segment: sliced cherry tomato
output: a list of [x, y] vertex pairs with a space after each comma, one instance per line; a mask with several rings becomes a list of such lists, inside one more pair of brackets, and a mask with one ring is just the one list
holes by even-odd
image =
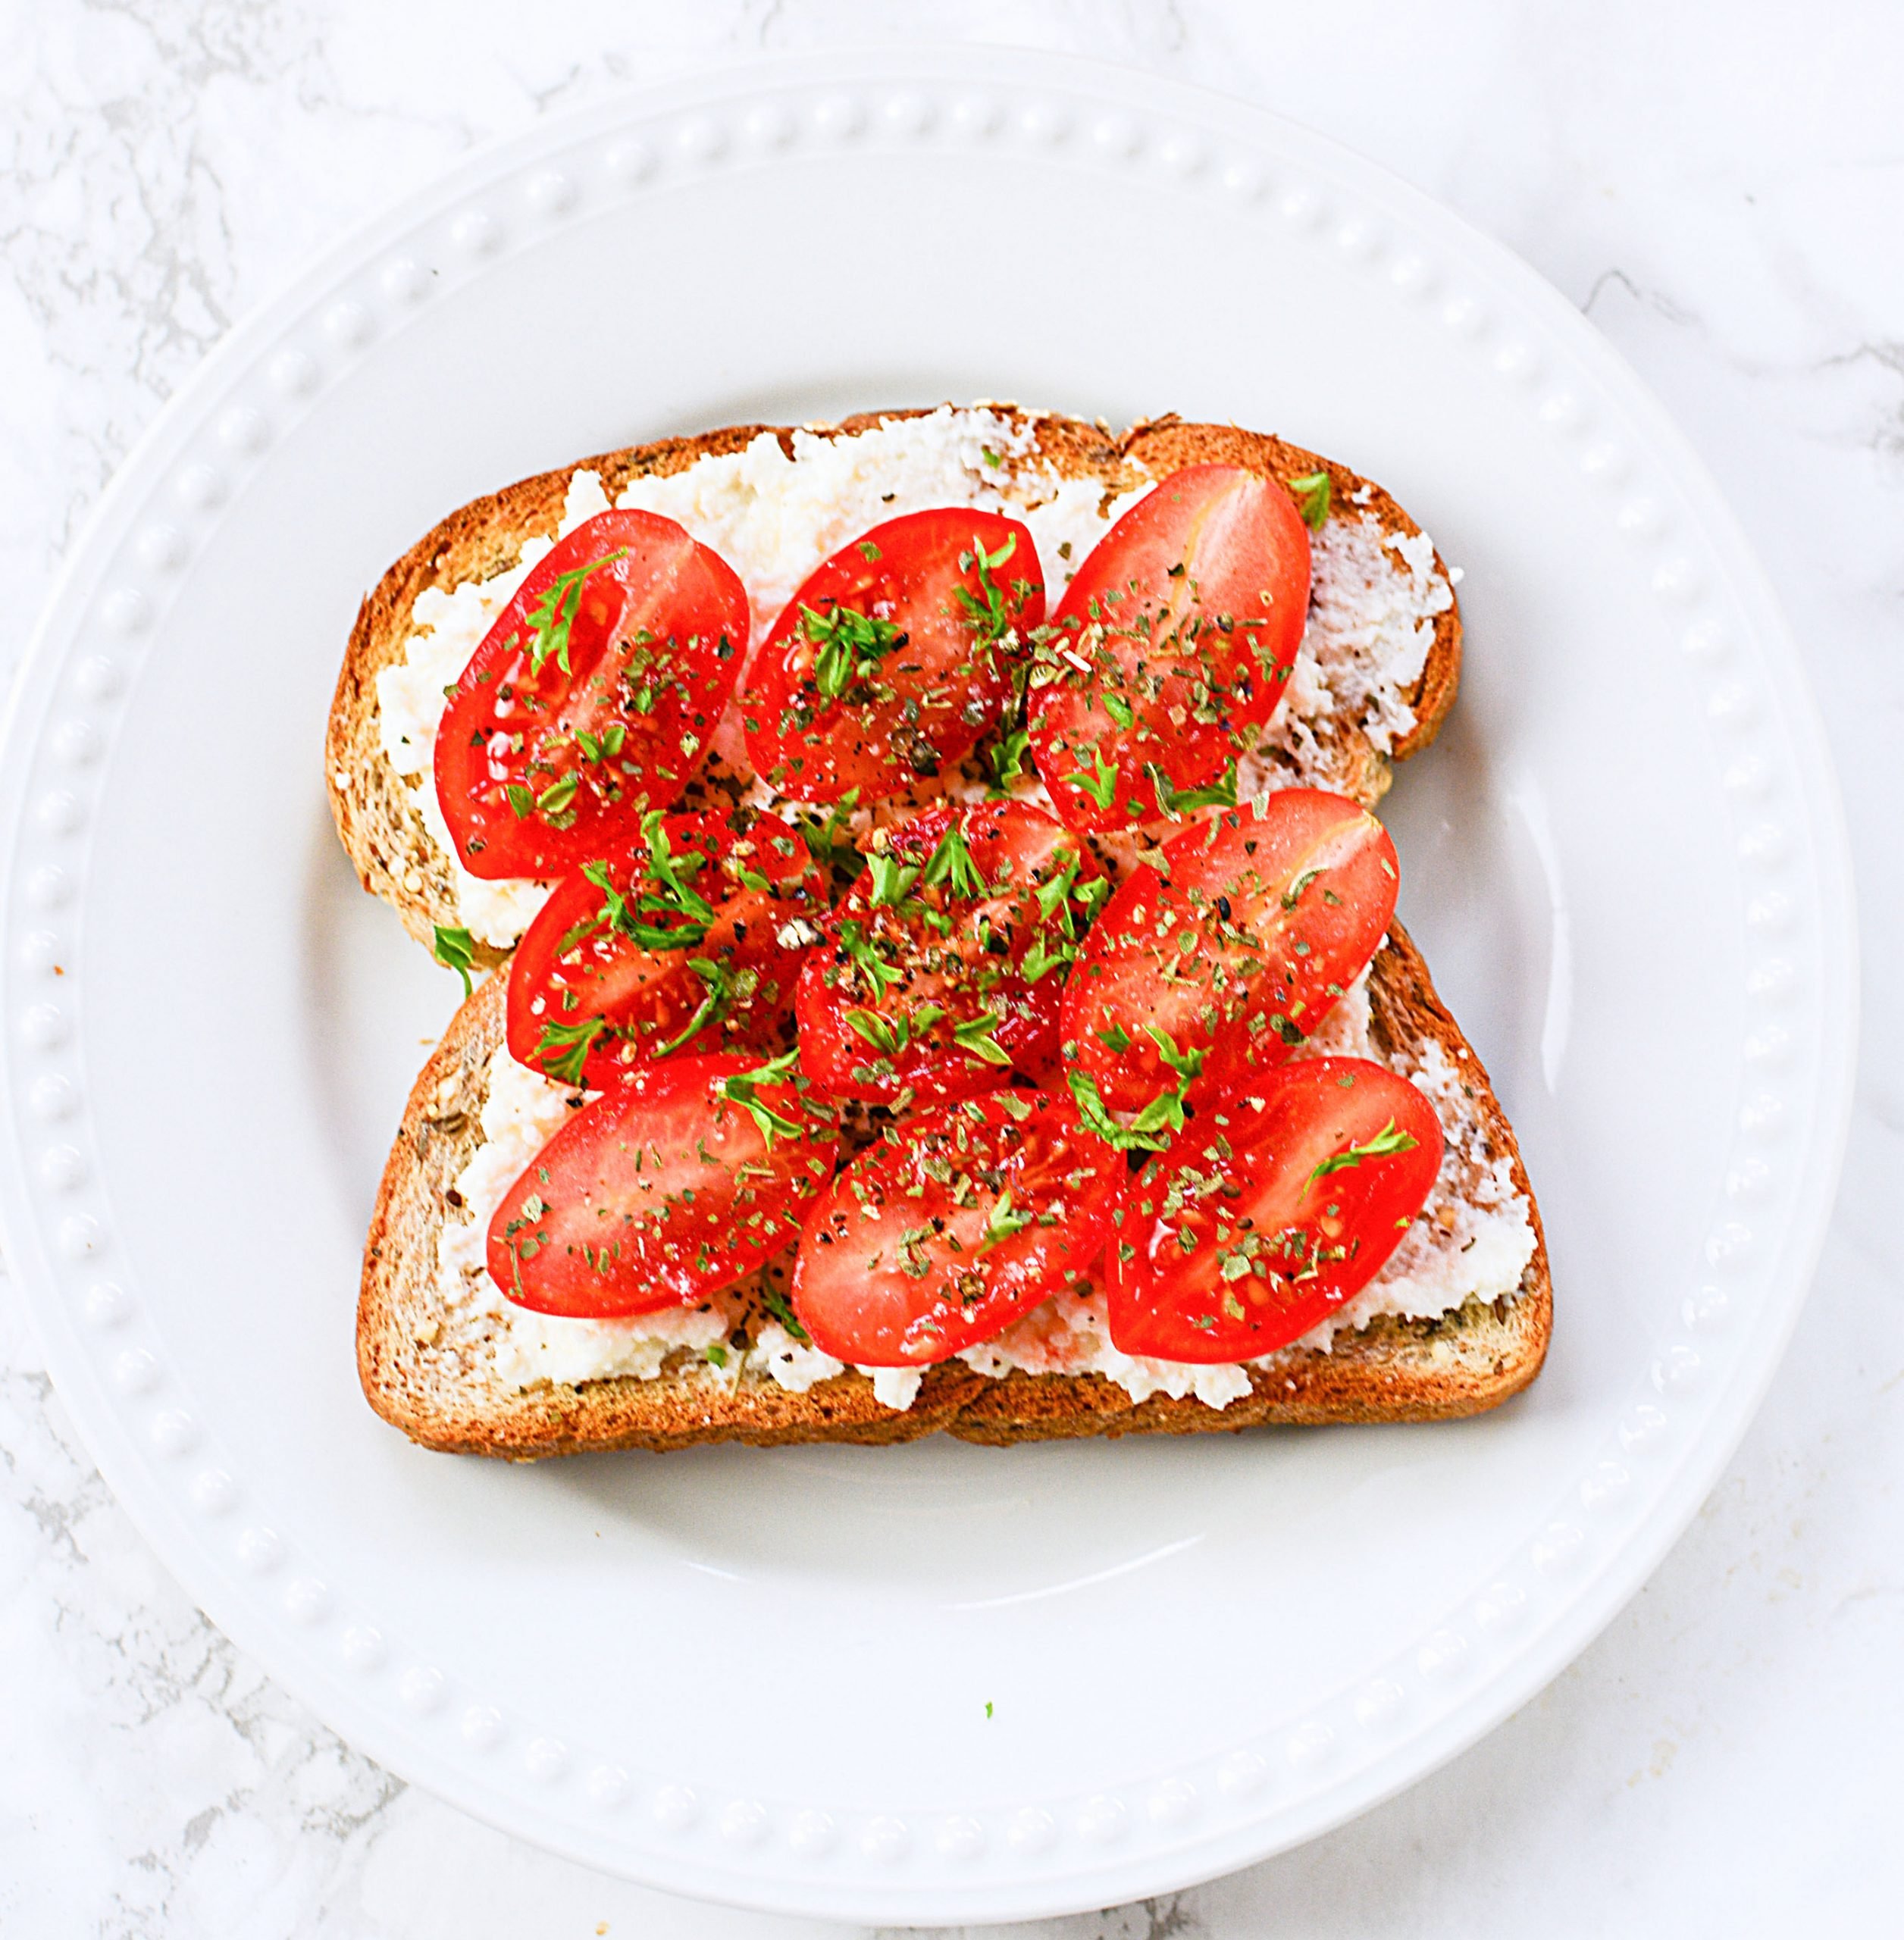
[[1233, 1363], [1271, 1353], [1300, 1337], [1358, 1292], [1389, 1259], [1426, 1199], [1439, 1169], [1443, 1137], [1433, 1106], [1411, 1084], [1380, 1065], [1353, 1058], [1297, 1061], [1264, 1078], [1260, 1092], [1207, 1104], [1173, 1144], [1127, 1184], [1107, 1306], [1112, 1342], [1127, 1353], [1197, 1363]]
[[1120, 1156], [1083, 1129], [1069, 1104], [1037, 1094], [1012, 1090], [906, 1119], [850, 1163], [809, 1216], [794, 1268], [792, 1303], [816, 1347], [859, 1366], [924, 1366], [986, 1339], [1094, 1264], [1105, 1243], [1117, 1188], [1128, 1174]]
[[778, 1050], [790, 1034], [794, 990], [806, 943], [818, 940], [828, 906], [825, 885], [800, 837], [777, 819], [744, 809], [647, 818], [638, 838], [564, 879], [533, 921], [512, 960], [507, 1003], [507, 1041], [512, 1056], [561, 1081], [600, 1088], [638, 1064], [675, 1055]]
[[666, 807], [678, 796], [734, 689], [750, 628], [746, 592], [730, 567], [675, 522], [642, 511], [612, 511], [589, 519], [565, 537], [535, 566], [471, 658], [452, 694], [437, 740], [434, 769], [439, 800], [463, 868], [480, 878], [548, 877], [578, 866], [634, 831], [643, 813]]
[[1061, 1031], [1069, 1071], [1090, 1079], [1112, 1110], [1133, 1111], [1200, 1073], [1205, 1089], [1220, 1089], [1285, 1062], [1373, 956], [1394, 912], [1398, 880], [1395, 848], [1380, 824], [1353, 801], [1319, 790], [1290, 789], [1211, 817], [1163, 845], [1160, 867], [1144, 865], [1125, 879], [1084, 943], [1065, 992]]
[[796, 998], [802, 1067], [816, 1084], [835, 1095], [888, 1103], [908, 1090], [941, 1099], [972, 1095], [1007, 1083], [1014, 1067], [1049, 1064], [1056, 1046], [1062, 984], [1082, 927], [1109, 887], [1081, 840], [1038, 809], [1001, 801], [965, 806], [939, 806], [888, 831], [829, 925], [826, 946], [812, 953], [802, 972]]
[[793, 1078], [791, 1055], [765, 1066], [741, 1056], [681, 1059], [640, 1068], [565, 1124], [505, 1196], [487, 1233], [488, 1270], [508, 1299], [537, 1312], [593, 1319], [634, 1315], [696, 1301], [749, 1275], [797, 1239], [805, 1206], [832, 1177], [837, 1131], [825, 1108], [807, 1097]]
[[781, 793], [825, 803], [856, 789], [863, 803], [892, 796], [962, 760], [998, 720], [1011, 690], [1011, 666], [1022, 656], [1022, 640], [1044, 618], [1043, 576], [1030, 532], [1022, 523], [995, 513], [963, 508], [919, 512], [880, 524], [826, 560], [800, 588], [763, 643], [742, 704], [750, 758], [756, 771]]
[[1235, 798], [1235, 767], [1279, 706], [1304, 628], [1310, 581], [1309, 535], [1289, 493], [1279, 483], [1236, 467], [1207, 464], [1173, 473], [1121, 518], [1082, 564], [1054, 613], [1051, 637], [1037, 647], [1028, 717], [1031, 751], [1061, 819], [1087, 831], [1125, 829]]

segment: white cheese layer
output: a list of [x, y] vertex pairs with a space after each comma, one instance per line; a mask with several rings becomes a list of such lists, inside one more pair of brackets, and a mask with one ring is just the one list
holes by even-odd
[[493, 1322], [490, 1338], [498, 1372], [509, 1385], [521, 1389], [540, 1379], [568, 1383], [618, 1375], [655, 1378], [668, 1354], [679, 1347], [702, 1350], [724, 1339], [732, 1321], [720, 1303], [665, 1310], [624, 1322], [595, 1323], [539, 1315], [509, 1302], [486, 1268], [488, 1226], [510, 1187], [581, 1103], [581, 1094], [547, 1080], [498, 1049], [489, 1066], [487, 1095], [480, 1117], [484, 1141], [454, 1184], [471, 1219], [446, 1222], [438, 1238], [438, 1297], [452, 1314], [481, 1313]]
[[[1395, 1253], [1363, 1291], [1284, 1351], [1329, 1349], [1337, 1333], [1356, 1331], [1381, 1314], [1429, 1319], [1455, 1310], [1473, 1296], [1487, 1301], [1515, 1293], [1536, 1247], [1529, 1201], [1514, 1187], [1508, 1159], [1489, 1154], [1483, 1130], [1464, 1090], [1463, 1076], [1438, 1044], [1429, 1044], [1420, 1062], [1382, 1056], [1371, 1039], [1366, 972], [1306, 1042], [1297, 1056], [1348, 1056], [1384, 1062], [1416, 1084], [1434, 1106], [1445, 1134], [1442, 1165], [1426, 1203]], [[1188, 1394], [1217, 1410], [1251, 1392], [1248, 1366], [1273, 1366], [1279, 1354], [1242, 1364], [1189, 1364], [1127, 1356], [1110, 1342], [1102, 1291], [1088, 1287], [1060, 1291], [991, 1341], [964, 1351], [961, 1357], [979, 1372], [1001, 1377], [1016, 1368], [1032, 1373], [1101, 1374], [1139, 1401], [1159, 1392], [1179, 1399]]]
[[[429, 588], [419, 595], [412, 609], [413, 630], [402, 661], [383, 670], [376, 678], [378, 735], [385, 758], [409, 788], [431, 843], [449, 859], [465, 927], [478, 941], [507, 947], [520, 937], [550, 893], [551, 885], [528, 879], [484, 880], [462, 868], [438, 799], [433, 775], [434, 753], [447, 690], [457, 683], [478, 647], [533, 568], [553, 547], [554, 540], [538, 537], [527, 542], [515, 566], [483, 582], [463, 582], [448, 593]], [[609, 508], [598, 474], [580, 470], [572, 477], [557, 537]]]
[[[453, 1310], [474, 1306], [491, 1319], [497, 1372], [518, 1388], [542, 1378], [569, 1385], [623, 1375], [653, 1379], [675, 1348], [704, 1350], [726, 1341], [737, 1317], [733, 1304], [719, 1296], [696, 1307], [618, 1321], [593, 1322], [540, 1316], [509, 1303], [484, 1268], [484, 1236], [507, 1190], [566, 1118], [577, 1094], [528, 1070], [499, 1049], [493, 1058], [481, 1122], [485, 1141], [455, 1183], [469, 1220], [446, 1224], [439, 1241], [438, 1295]], [[1514, 1187], [1506, 1157], [1490, 1155], [1459, 1068], [1432, 1044], [1419, 1062], [1381, 1059], [1417, 1085], [1433, 1105], [1445, 1131], [1443, 1164], [1428, 1200], [1395, 1254], [1364, 1290], [1294, 1345], [1327, 1351], [1337, 1333], [1358, 1330], [1380, 1314], [1433, 1319], [1477, 1297], [1489, 1300], [1515, 1293], [1536, 1247], [1529, 1202]], [[1088, 1288], [1058, 1293], [995, 1338], [961, 1355], [975, 1370], [998, 1378], [1013, 1371], [1104, 1375], [1138, 1401], [1158, 1393], [1195, 1398], [1219, 1410], [1250, 1391], [1249, 1366], [1273, 1366], [1276, 1355], [1249, 1364], [1195, 1365], [1129, 1356], [1110, 1344], [1101, 1291]], [[726, 1347], [721, 1372], [729, 1380], [753, 1368], [796, 1393], [843, 1370], [842, 1364], [768, 1323], [744, 1350]], [[1379, 1056], [1370, 1034], [1366, 973], [1323, 1022], [1299, 1055]], [[917, 1369], [869, 1369], [878, 1400], [896, 1410], [910, 1407], [922, 1377]]]
[[[1104, 501], [1094, 480], [1060, 478], [1013, 421], [986, 407], [944, 408], [837, 439], [795, 431], [791, 455], [767, 433], [738, 452], [704, 457], [672, 475], [634, 479], [615, 502], [672, 518], [728, 561], [747, 590], [756, 648], [805, 577], [827, 556], [884, 519], [960, 502], [1021, 517], [1033, 535], [1052, 605], [1091, 549], [1141, 491]], [[1279, 736], [1299, 755], [1315, 747], [1315, 724], [1336, 713], [1360, 723], [1383, 753], [1415, 724], [1407, 699], [1432, 645], [1435, 618], [1454, 602], [1426, 537], [1386, 538], [1374, 517], [1340, 504], [1314, 540], [1310, 618], [1279, 721]], [[514, 944], [549, 893], [548, 885], [523, 879], [483, 881], [460, 868], [435, 795], [431, 761], [445, 696], [504, 606], [553, 542], [538, 538], [526, 545], [516, 565], [488, 580], [419, 596], [404, 659], [377, 676], [378, 731], [385, 757], [411, 790], [430, 840], [448, 858], [465, 925], [478, 940], [503, 948]], [[574, 474], [559, 533], [609, 507], [597, 474]], [[732, 709], [712, 738], [730, 760], [743, 754]], [[1242, 790], [1256, 793], [1246, 763]]]

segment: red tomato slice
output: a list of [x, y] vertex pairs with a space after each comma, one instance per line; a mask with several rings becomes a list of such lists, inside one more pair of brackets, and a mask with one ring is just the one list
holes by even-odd
[[1043, 576], [1030, 532], [1022, 523], [995, 513], [964, 508], [920, 512], [880, 524], [824, 562], [799, 590], [764, 642], [741, 706], [750, 762], [781, 793], [812, 802], [829, 803], [856, 789], [863, 803], [888, 797], [963, 759], [997, 721], [1011, 691], [1010, 671], [1024, 637], [1044, 618]]
[[802, 839], [776, 818], [737, 809], [722, 812], [647, 816], [640, 837], [562, 880], [532, 923], [511, 961], [506, 1028], [511, 1055], [558, 1081], [599, 1089], [651, 1059], [730, 1050], [775, 1050], [787, 1039], [804, 944], [816, 938], [828, 906], [824, 885]]
[[1439, 1169], [1443, 1139], [1435, 1112], [1420, 1090], [1383, 1066], [1358, 1059], [1322, 1059], [1297, 1062], [1264, 1078], [1260, 1093], [1216, 1101], [1125, 1187], [1119, 1244], [1114, 1248], [1107, 1313], [1113, 1343], [1126, 1353], [1197, 1363], [1230, 1363], [1267, 1355], [1297, 1339], [1360, 1291], [1388, 1259], [1425, 1200]]
[[1147, 865], [1134, 871], [1112, 898], [1084, 944], [1065, 993], [1061, 1033], [1069, 1069], [1093, 1081], [1112, 1110], [1134, 1111], [1200, 1069], [1204, 1089], [1230, 1087], [1285, 1062], [1373, 956], [1394, 913], [1398, 880], [1395, 852], [1386, 830], [1357, 803], [1320, 790], [1289, 789], [1216, 815], [1175, 837], [1160, 850], [1169, 876]]
[[1126, 1173], [1120, 1157], [1083, 1129], [1069, 1103], [1016, 1090], [972, 1100], [904, 1121], [850, 1163], [809, 1216], [794, 1271], [792, 1303], [816, 1345], [838, 1359], [863, 1366], [924, 1366], [985, 1340], [1095, 1263], [1107, 1236], [1116, 1191]]
[[463, 868], [481, 878], [556, 876], [588, 860], [633, 832], [644, 812], [665, 808], [678, 796], [732, 692], [748, 636], [749, 613], [742, 583], [722, 560], [673, 521], [646, 512], [616, 510], [589, 519], [561, 540], [532, 571], [474, 653], [452, 693], [435, 746], [434, 773], [439, 799]]
[[809, 956], [796, 997], [802, 1068], [817, 1085], [835, 1095], [888, 1103], [909, 1090], [941, 1099], [969, 1096], [1007, 1083], [1014, 1066], [1048, 1065], [1055, 1052], [1062, 984], [1083, 925], [1108, 888], [1081, 840], [1041, 811], [1013, 802], [932, 808], [891, 830], [830, 922], [825, 946]]
[[567, 1122], [507, 1193], [488, 1230], [487, 1268], [505, 1295], [517, 1304], [545, 1313], [596, 1319], [630, 1316], [693, 1303], [745, 1277], [795, 1241], [804, 1206], [831, 1179], [837, 1131], [823, 1109], [807, 1100], [791, 1076], [791, 1056], [763, 1067], [749, 1057], [686, 1058], [640, 1068]]
[[1254, 744], [1280, 703], [1305, 624], [1310, 580], [1309, 534], [1288, 492], [1279, 483], [1236, 467], [1207, 464], [1173, 473], [1119, 520], [1080, 566], [1054, 615], [1053, 636], [1038, 646], [1028, 713], [1031, 751], [1059, 816], [1069, 825], [1089, 832], [1126, 828], [1235, 797], [1235, 760]]

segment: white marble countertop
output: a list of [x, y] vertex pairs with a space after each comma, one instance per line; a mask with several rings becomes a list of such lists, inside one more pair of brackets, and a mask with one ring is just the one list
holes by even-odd
[[[1590, 314], [1659, 393], [1729, 493], [1792, 614], [1837, 751], [1862, 878], [1866, 957], [1863, 1071], [1843, 1193], [1814, 1295], [1764, 1410], [1702, 1515], [1632, 1606], [1548, 1692], [1463, 1758], [1352, 1826], [1252, 1871], [1167, 1900], [1019, 1930], [1068, 1940], [1296, 1932], [1311, 1936], [1882, 1931], [1904, 1892], [1904, 1741], [1896, 1663], [1904, 1569], [1904, 1238], [1888, 1222], [1904, 1153], [1902, 921], [1888, 897], [1904, 799], [1893, 739], [1904, 721], [1904, 13], [1875, 0], [1818, 10], [1735, 0], [1722, 31], [1704, 8], [1458, 0], [1373, 11], [1141, 0], [973, 0], [883, 8], [874, 0], [590, 0], [532, 10], [510, 0], [11, 1], [0, 21], [0, 542], [17, 648], [65, 543], [130, 443], [227, 325], [349, 224], [481, 142], [559, 107], [736, 51], [927, 32], [1109, 54], [1260, 100], [1370, 153], [1517, 249]], [[321, 1727], [204, 1620], [134, 1534], [68, 1428], [17, 1302], [0, 1301], [0, 1932], [125, 1936], [747, 1936], [842, 1931], [689, 1904], [589, 1873], [490, 1830], [384, 1773]]]

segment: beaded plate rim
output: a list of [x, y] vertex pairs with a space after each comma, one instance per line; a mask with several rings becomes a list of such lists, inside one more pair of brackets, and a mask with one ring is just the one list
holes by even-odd
[[[469, 1810], [568, 1856], [663, 1887], [778, 1910], [874, 1920], [1002, 1920], [1077, 1910], [1208, 1878], [1317, 1835], [1405, 1786], [1470, 1743], [1559, 1672], [1626, 1600], [1695, 1512], [1768, 1385], [1821, 1244], [1849, 1119], [1857, 970], [1848, 852], [1829, 760], [1789, 632], [1715, 487], [1617, 354], [1524, 264], [1375, 167], [1266, 111], [1096, 63], [964, 49], [796, 58], [710, 74], [559, 117], [474, 156], [348, 239], [225, 338], [124, 462], [61, 572], [8, 706], [0, 818], [10, 843], [3, 989], [8, 1106], [0, 1190], [13, 1255], [63, 1398], [121, 1501], [208, 1613], [343, 1735]], [[249, 468], [383, 333], [556, 224], [663, 185], [797, 150], [941, 143], [1034, 150], [1226, 199], [1242, 219], [1284, 222], [1423, 303], [1424, 318], [1491, 362], [1504, 393], [1570, 444], [1674, 621], [1727, 762], [1727, 810], [1747, 882], [1746, 1096], [1699, 1281], [1639, 1372], [1596, 1459], [1556, 1494], [1552, 1516], [1439, 1625], [1358, 1690], [1331, 1693], [1290, 1731], [1113, 1791], [1087, 1790], [995, 1813], [856, 1814], [816, 1800], [703, 1796], [506, 1716], [311, 1572], [193, 1416], [187, 1381], [115, 1272], [77, 1072], [84, 973], [47, 985], [83, 886], [89, 807], [133, 671], [176, 580]], [[1805, 1081], [1815, 1135], [1781, 1176], [1768, 1161]], [[1794, 1016], [1818, 1034], [1813, 1069], [1793, 1072]], [[453, 271], [426, 277], [412, 239], [427, 234]]]

